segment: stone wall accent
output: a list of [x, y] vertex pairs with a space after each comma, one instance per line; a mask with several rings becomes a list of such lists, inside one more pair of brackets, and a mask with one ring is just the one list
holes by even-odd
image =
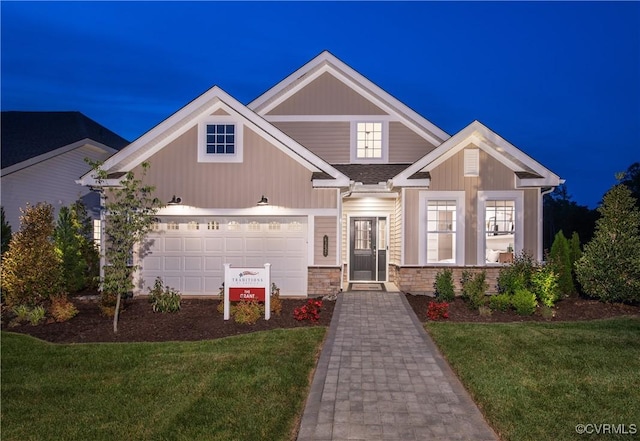
[[401, 291], [416, 294], [430, 294], [434, 292], [433, 286], [437, 273], [446, 268], [450, 268], [453, 272], [453, 276], [456, 295], [461, 294], [461, 286], [460, 281], [463, 271], [475, 272], [479, 272], [483, 270], [486, 272], [486, 281], [488, 285], [487, 293], [497, 293], [497, 280], [501, 267], [446, 267], [442, 266], [416, 267], [401, 267], [393, 265], [396, 268], [390, 268], [389, 275], [389, 281], [394, 282]]
[[340, 267], [308, 267], [308, 293], [309, 297], [315, 297], [336, 294], [340, 291], [341, 286], [340, 281], [341, 271]]

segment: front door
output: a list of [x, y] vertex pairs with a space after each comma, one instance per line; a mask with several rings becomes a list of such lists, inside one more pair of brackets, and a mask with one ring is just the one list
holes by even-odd
[[386, 281], [386, 253], [387, 249], [386, 244], [386, 218], [382, 217], [352, 217], [350, 224], [351, 237], [350, 240], [350, 279], [356, 281]]

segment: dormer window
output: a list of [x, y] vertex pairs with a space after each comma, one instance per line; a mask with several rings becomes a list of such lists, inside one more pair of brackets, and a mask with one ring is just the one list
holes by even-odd
[[374, 163], [387, 162], [387, 156], [388, 123], [384, 121], [363, 121], [352, 123], [352, 143], [351, 156], [352, 162], [359, 163]]
[[240, 121], [234, 121], [228, 116], [213, 116], [208, 119], [198, 124], [198, 162], [242, 162], [243, 157], [242, 134], [243, 126]]

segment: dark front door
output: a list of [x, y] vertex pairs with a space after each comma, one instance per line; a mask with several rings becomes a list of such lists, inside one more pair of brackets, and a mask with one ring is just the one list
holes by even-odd
[[350, 242], [351, 246], [350, 265], [350, 280], [374, 281], [378, 279], [377, 256], [378, 231], [377, 217], [358, 217], [356, 218], [351, 218], [350, 230], [351, 234]]
[[351, 281], [386, 281], [387, 273], [387, 217], [353, 217], [350, 222], [350, 271], [349, 275]]

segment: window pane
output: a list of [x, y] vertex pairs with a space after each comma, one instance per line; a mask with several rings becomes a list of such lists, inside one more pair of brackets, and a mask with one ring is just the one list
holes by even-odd
[[427, 207], [427, 263], [454, 263], [456, 252], [456, 200], [433, 200], [428, 202]]
[[491, 200], [486, 202], [485, 207], [485, 237], [486, 241], [485, 258], [487, 263], [508, 263], [513, 257], [513, 248], [515, 241], [515, 202], [511, 200]]

